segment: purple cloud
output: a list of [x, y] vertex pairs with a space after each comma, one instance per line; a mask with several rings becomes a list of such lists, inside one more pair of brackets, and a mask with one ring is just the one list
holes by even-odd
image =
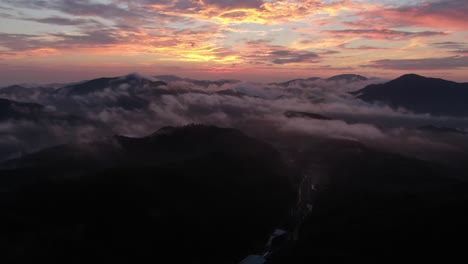
[[316, 54], [317, 53], [306, 51], [298, 51], [282, 50], [278, 50], [270, 53], [270, 55], [272, 58], [272, 62], [275, 64], [287, 64], [291, 63], [312, 62], [316, 62], [320, 56]]
[[411, 59], [388, 59], [373, 61], [369, 64], [362, 67], [380, 68], [382, 69], [399, 70], [438, 70], [443, 69], [468, 68], [468, 56], [452, 56], [454, 57], [433, 58]]
[[416, 37], [428, 37], [445, 35], [447, 34], [443, 32], [431, 31], [421, 31], [415, 32], [394, 30], [388, 29], [347, 29], [343, 30], [330, 30], [325, 32], [335, 35], [356, 35], [360, 36], [364, 38], [375, 39], [390, 39], [394, 40], [411, 38]]

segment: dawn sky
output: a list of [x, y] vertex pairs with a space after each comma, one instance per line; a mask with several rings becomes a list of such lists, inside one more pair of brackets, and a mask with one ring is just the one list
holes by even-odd
[[42, 83], [75, 81], [97, 77], [120, 75], [136, 72], [152, 75], [169, 74], [201, 79], [233, 78], [257, 81], [276, 81], [302, 77], [325, 77], [341, 73], [352, 73], [389, 78], [410, 72], [460, 81], [468, 81], [468, 5], [466, 0], [414, 0], [410, 1], [340, 0], [319, 1], [315, 0], [129, 0], [0, 0], [0, 85], [33, 82]]

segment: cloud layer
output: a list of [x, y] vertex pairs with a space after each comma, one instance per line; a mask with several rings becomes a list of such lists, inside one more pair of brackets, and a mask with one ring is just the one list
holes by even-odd
[[[162, 86], [156, 77], [151, 77], [135, 74], [126, 76], [68, 85], [57, 85], [53, 87], [12, 87], [0, 89], [0, 96], [19, 101], [32, 101], [46, 106], [46, 112], [32, 115], [39, 118], [28, 119], [12, 118], [0, 121], [0, 133], [2, 134], [3, 158], [17, 155], [60, 143], [90, 141], [98, 140], [116, 134], [139, 137], [150, 134], [160, 128], [169, 125], [178, 126], [194, 123], [199, 123], [238, 128], [250, 134], [263, 136], [268, 133], [287, 138], [297, 134], [314, 138], [337, 138], [360, 141], [373, 146], [423, 156], [427, 154], [460, 151], [468, 141], [468, 137], [463, 136], [442, 138], [420, 131], [417, 127], [430, 124], [464, 129], [468, 129], [468, 122], [464, 119], [413, 114], [403, 109], [396, 110], [384, 105], [372, 105], [356, 99], [349, 93], [372, 83], [382, 82], [384, 80], [375, 79], [356, 81], [342, 80], [306, 79], [292, 81], [286, 84], [219, 81], [215, 82], [201, 81], [171, 77], [160, 77], [173, 80]], [[287, 111], [293, 111], [313, 113], [329, 117], [334, 120], [319, 120], [304, 118], [288, 118], [283, 114]], [[290, 54], [279, 52], [281, 56]]]

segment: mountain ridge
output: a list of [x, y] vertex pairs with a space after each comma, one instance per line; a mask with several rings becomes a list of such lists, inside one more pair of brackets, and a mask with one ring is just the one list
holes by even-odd
[[394, 108], [403, 108], [421, 114], [430, 114], [440, 116], [446, 115], [451, 116], [468, 116], [468, 83], [459, 83], [438, 78], [431, 78], [422, 76], [415, 74], [405, 74], [391, 81], [381, 84], [372, 84], [352, 93], [357, 98], [367, 102], [379, 102], [387, 104]]

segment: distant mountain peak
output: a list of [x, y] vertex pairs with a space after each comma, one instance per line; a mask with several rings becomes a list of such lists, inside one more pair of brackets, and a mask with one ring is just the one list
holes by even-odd
[[443, 79], [426, 77], [415, 74], [406, 74], [394, 80], [381, 84], [372, 84], [354, 93], [360, 99], [369, 102], [381, 102], [395, 108], [401, 107], [417, 113], [426, 114], [450, 116], [468, 116], [468, 83], [459, 83]]
[[426, 79], [427, 77], [412, 73], [408, 74], [405, 74], [403, 75], [396, 79]]
[[364, 76], [355, 74], [339, 74], [341, 75], [336, 75], [331, 77], [326, 80], [330, 81], [363, 81], [368, 80], [368, 78]]
[[82, 95], [102, 91], [107, 88], [114, 89], [121, 87], [124, 85], [129, 85], [132, 90], [136, 90], [142, 87], [147, 86], [156, 87], [168, 85], [165, 82], [156, 80], [152, 77], [148, 77], [137, 73], [132, 73], [127, 75], [119, 77], [113, 77], [109, 78], [105, 77], [95, 79], [66, 86], [58, 89], [57, 92], [63, 92], [70, 95]]
[[149, 76], [146, 76], [136, 72], [132, 73], [130, 73], [125, 76], [125, 78], [129, 79], [144, 80], [155, 81], [153, 77]]
[[225, 84], [232, 84], [241, 82], [239, 80], [229, 79], [208, 80], [203, 80], [187, 78], [184, 78], [173, 75], [156, 75], [158, 76], [153, 76], [157, 79], [166, 82], [176, 82], [181, 81], [190, 83], [203, 87], [209, 87], [210, 85], [221, 86]]
[[289, 80], [284, 82], [276, 83], [271, 83], [269, 84], [287, 87], [291, 85], [296, 85], [304, 87], [311, 85], [311, 83], [318, 80], [333, 81], [355, 82], [368, 80], [368, 78], [360, 75], [352, 74], [342, 74], [340, 75], [332, 76], [332, 77], [325, 79], [323, 79], [319, 77], [312, 77], [305, 79], [302, 78]]
[[408, 85], [412, 85], [420, 83], [421, 84], [433, 85], [437, 84], [442, 85], [450, 83], [455, 83], [455, 82], [443, 79], [424, 76], [412, 73], [408, 74], [405, 74], [389, 82], [397, 82], [404, 83]]

